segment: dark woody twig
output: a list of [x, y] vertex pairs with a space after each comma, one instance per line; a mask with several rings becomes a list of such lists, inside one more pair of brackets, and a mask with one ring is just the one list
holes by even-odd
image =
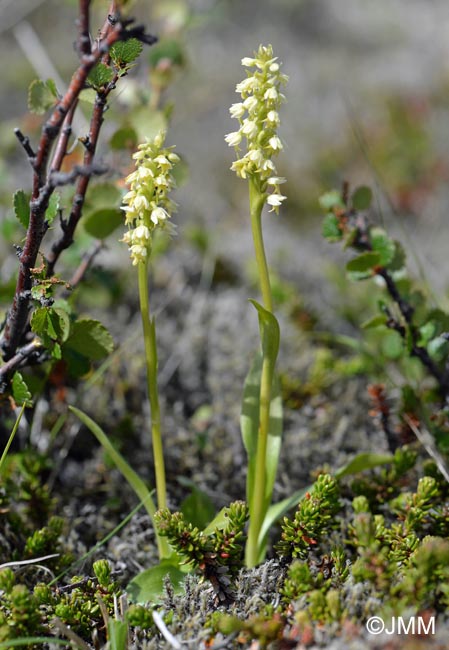
[[5, 390], [8, 380], [12, 375], [19, 368], [42, 348], [41, 342], [37, 339], [33, 339], [32, 341], [18, 350], [14, 356], [0, 367], [0, 394]]
[[[117, 13], [113, 21], [108, 19], [101, 33], [101, 37], [92, 48], [86, 46], [89, 24], [88, 14], [90, 2], [86, 0], [80, 0], [79, 39], [80, 64], [74, 75], [67, 91], [58, 103], [43, 128], [38, 148], [35, 154], [28, 141], [19, 131], [17, 136], [26, 152], [34, 171], [29, 224], [25, 244], [20, 256], [20, 264], [14, 299], [8, 315], [1, 345], [5, 360], [12, 359], [27, 327], [32, 283], [32, 275], [31, 270], [35, 265], [41, 242], [48, 228], [45, 215], [49, 200], [55, 186], [55, 172], [59, 172], [64, 157], [68, 139], [67, 132], [62, 134], [51, 165], [51, 176], [46, 174], [53, 145], [61, 131], [63, 123], [68, 127], [70, 123], [70, 111], [75, 109], [75, 104], [91, 70], [108, 52], [111, 46], [119, 40], [126, 40], [139, 34], [144, 41], [143, 28], [127, 29], [129, 22], [123, 23]], [[69, 220], [68, 238], [64, 240], [64, 248], [68, 240], [72, 241], [74, 228], [79, 218], [89, 179], [89, 175], [83, 175], [78, 168], [76, 175], [78, 179], [77, 189], [74, 205], [79, 204], [80, 208], [74, 208], [75, 218]], [[94, 140], [97, 141], [105, 104], [98, 101], [93, 111], [101, 114], [92, 121]], [[90, 158], [84, 160], [83, 168], [94, 170], [92, 153]], [[155, 39], [148, 37], [145, 42]], [[53, 259], [53, 267], [58, 255]]]
[[64, 120], [53, 158], [50, 171], [55, 172], [59, 171], [61, 167], [66, 154], [69, 140], [72, 133], [72, 124], [75, 111], [78, 104], [78, 100], [77, 98], [68, 112]]
[[91, 250], [85, 253], [82, 260], [69, 282], [70, 288], [72, 290], [81, 283], [86, 273], [92, 264], [93, 261], [98, 254], [103, 248], [103, 243], [101, 240], [97, 240]]

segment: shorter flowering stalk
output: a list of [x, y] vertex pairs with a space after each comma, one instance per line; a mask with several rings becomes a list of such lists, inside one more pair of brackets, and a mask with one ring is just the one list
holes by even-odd
[[[147, 387], [151, 410], [151, 421], [152, 441], [158, 509], [167, 507], [165, 468], [162, 439], [160, 411], [157, 382], [157, 354], [155, 320], [151, 318], [148, 285], [148, 266], [153, 236], [156, 229], [163, 229], [172, 233], [175, 229], [168, 220], [177, 206], [168, 197], [168, 192], [175, 184], [171, 171], [174, 164], [179, 161], [179, 157], [172, 152], [172, 148], [163, 148], [165, 133], [160, 132], [153, 141], [139, 145], [138, 151], [132, 156], [136, 162], [136, 170], [127, 177], [126, 182], [131, 187], [123, 199], [125, 205], [121, 208], [126, 212], [125, 222], [129, 227], [122, 240], [128, 244], [133, 265], [137, 266], [140, 307], [144, 338], [147, 375]], [[170, 554], [167, 541], [158, 536], [158, 543], [161, 557], [166, 557]]]
[[[289, 80], [280, 70], [280, 66], [273, 54], [272, 46], [260, 46], [253, 58], [245, 57], [242, 61], [242, 65], [253, 70], [247, 72], [247, 77], [235, 87], [242, 101], [231, 105], [230, 116], [239, 121], [239, 129], [225, 136], [226, 142], [235, 149], [237, 157], [231, 168], [240, 178], [248, 180], [251, 225], [264, 309], [272, 315], [273, 305], [269, 274], [264, 245], [261, 220], [263, 207], [267, 203], [276, 214], [286, 197], [281, 194], [280, 186], [286, 180], [278, 175], [273, 159], [284, 147], [276, 132], [280, 121], [278, 111], [284, 97], [279, 88]], [[251, 567], [258, 563], [262, 553], [260, 533], [266, 511], [271, 501], [271, 492], [267, 495], [267, 464], [271, 461], [267, 457], [270, 416], [270, 408], [275, 367], [273, 360], [266, 352], [265, 339], [270, 336], [269, 329], [261, 325], [261, 337], [263, 357], [260, 383], [258, 433], [255, 466], [254, 483], [246, 489], [251, 494], [249, 531], [246, 552], [246, 564]], [[246, 152], [242, 153], [240, 147], [246, 141]]]

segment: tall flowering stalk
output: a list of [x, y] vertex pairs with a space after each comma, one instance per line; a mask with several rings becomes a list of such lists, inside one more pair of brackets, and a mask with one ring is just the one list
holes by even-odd
[[[169, 148], [164, 148], [165, 132], [161, 132], [152, 141], [139, 145], [138, 150], [133, 156], [137, 168], [125, 179], [130, 188], [123, 199], [125, 216], [125, 222], [129, 227], [122, 240], [128, 245], [133, 266], [137, 266], [140, 308], [144, 336], [148, 394], [151, 408], [151, 420], [152, 442], [156, 482], [157, 502], [159, 508], [167, 507], [165, 468], [161, 430], [161, 425], [157, 378], [157, 354], [155, 320], [151, 318], [148, 285], [148, 266], [154, 232], [158, 229], [174, 231], [174, 227], [169, 220], [177, 205], [167, 196], [175, 184], [171, 171], [174, 165], [179, 161], [179, 157]], [[158, 539], [161, 557], [167, 556], [169, 552], [166, 540]]]
[[[248, 473], [247, 490], [250, 512], [250, 519], [246, 557], [247, 566], [255, 566], [260, 560], [263, 542], [260, 538], [263, 521], [271, 501], [272, 491], [271, 480], [267, 482], [268, 468], [278, 461], [269, 458], [270, 408], [272, 399], [275, 364], [279, 342], [279, 328], [273, 313], [273, 303], [267, 262], [264, 245], [261, 220], [263, 207], [266, 203], [276, 214], [285, 198], [279, 188], [286, 180], [278, 175], [273, 159], [284, 147], [276, 132], [280, 122], [278, 110], [285, 98], [279, 89], [289, 78], [280, 71], [281, 65], [273, 54], [273, 47], [261, 45], [253, 58], [248, 57], [242, 58], [242, 65], [247, 68], [247, 77], [236, 86], [236, 92], [241, 95], [241, 101], [232, 105], [230, 109], [231, 117], [239, 121], [239, 129], [227, 135], [225, 139], [229, 146], [234, 147], [237, 157], [231, 168], [239, 177], [248, 181], [251, 225], [263, 304], [263, 308], [255, 303], [259, 313], [262, 349], [262, 366], [260, 378], [258, 425], [254, 471]], [[251, 444], [245, 441], [249, 456]]]

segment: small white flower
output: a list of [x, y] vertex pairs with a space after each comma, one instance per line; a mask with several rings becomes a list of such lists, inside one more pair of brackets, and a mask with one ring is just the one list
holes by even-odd
[[241, 130], [241, 132], [249, 138], [253, 138], [258, 134], [259, 130], [257, 123], [251, 120], [246, 119], [243, 123]]
[[251, 76], [252, 77], [248, 77], [241, 82], [236, 85], [236, 92], [241, 94], [245, 94], [252, 91], [257, 87], [257, 83], [258, 83], [256, 78]]
[[159, 186], [160, 187], [168, 187], [169, 183], [166, 175], [162, 174], [159, 175], [159, 176], [155, 178], [155, 185]]
[[275, 207], [279, 207], [282, 203], [287, 197], [280, 194], [274, 193], [275, 194], [270, 194], [267, 198], [267, 203], [275, 208]]
[[269, 145], [273, 151], [279, 151], [283, 149], [283, 146], [281, 141], [279, 137], [278, 136], [274, 136], [269, 139]]
[[269, 66], [269, 71], [273, 73], [279, 71], [280, 67], [278, 63], [271, 63]]
[[126, 193], [123, 198], [123, 202], [130, 204], [132, 201], [136, 195], [134, 191], [130, 191]]
[[141, 181], [149, 179], [154, 177], [154, 173], [153, 172], [150, 168], [143, 165], [140, 165], [137, 171], [138, 176]]
[[133, 206], [135, 210], [139, 213], [143, 212], [149, 208], [149, 202], [147, 198], [143, 195], [139, 194], [134, 198], [133, 202]]
[[265, 159], [264, 158], [263, 152], [259, 149], [252, 149], [248, 152], [247, 157], [248, 159], [255, 164], [257, 168], [261, 168], [263, 164]]
[[150, 218], [152, 222], [156, 225], [161, 221], [165, 221], [169, 216], [166, 210], [165, 210], [161, 207], [156, 207], [156, 208], [152, 210]]
[[270, 100], [274, 101], [278, 100], [279, 94], [275, 87], [270, 87], [265, 91], [264, 95], [264, 99], [266, 100]]
[[168, 155], [168, 157], [169, 161], [173, 164], [180, 162], [180, 158], [176, 153], [172, 152], [171, 151]]
[[255, 58], [248, 57], [244, 57], [241, 61], [242, 66], [248, 67], [252, 67], [256, 65], [257, 61]]
[[255, 110], [259, 103], [258, 99], [257, 98], [253, 96], [249, 96], [244, 100], [243, 105], [246, 110], [250, 113]]
[[236, 103], [232, 104], [229, 110], [231, 117], [234, 118], [240, 119], [244, 115], [245, 111], [245, 107], [243, 103], [239, 102], [240, 103]]
[[279, 125], [280, 121], [279, 115], [277, 111], [273, 110], [270, 110], [267, 114], [267, 122], [273, 125]]
[[148, 255], [148, 250], [146, 246], [138, 245], [140, 244], [135, 244], [130, 247], [130, 254], [133, 260], [132, 264], [135, 266], [140, 262], [144, 262]]
[[132, 232], [132, 239], [133, 243], [138, 243], [142, 245], [146, 242], [150, 240], [150, 232], [147, 226], [142, 224], [138, 226]]
[[276, 177], [272, 177], [268, 178], [267, 183], [269, 185], [277, 185], [282, 184], [286, 182], [286, 178], [282, 177], [274, 176]]
[[154, 160], [154, 162], [158, 164], [161, 168], [165, 169], [169, 169], [171, 168], [171, 164], [167, 157], [163, 155], [158, 155]]
[[225, 141], [229, 144], [227, 145], [231, 146], [235, 147], [239, 145], [242, 139], [242, 136], [240, 131], [236, 131], [238, 132], [232, 132], [228, 134], [225, 137]]

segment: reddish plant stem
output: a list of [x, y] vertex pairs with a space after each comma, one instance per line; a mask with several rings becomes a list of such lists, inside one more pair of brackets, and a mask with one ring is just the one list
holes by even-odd
[[[73, 77], [67, 92], [58, 103], [50, 117], [43, 127], [37, 153], [31, 158], [31, 147], [28, 154], [34, 170], [32, 197], [30, 203], [30, 216], [25, 245], [19, 258], [20, 264], [14, 299], [8, 315], [2, 342], [3, 353], [5, 360], [11, 359], [17, 349], [27, 325], [32, 283], [31, 270], [35, 265], [41, 242], [48, 228], [45, 215], [49, 200], [54, 188], [51, 177], [47, 172], [49, 158], [53, 144], [58, 136], [64, 121], [77, 100], [81, 91], [84, 87], [88, 74], [100, 59], [121, 36], [123, 32], [123, 25], [119, 21], [113, 25], [109, 24], [109, 28], [103, 40], [97, 44], [92, 54], [82, 56], [80, 65]], [[59, 166], [62, 162], [61, 151], [57, 147], [56, 154], [60, 159]], [[86, 9], [86, 3], [81, 3], [79, 7]], [[87, 176], [82, 176], [79, 181], [86, 181]], [[19, 137], [24, 148], [26, 143]], [[52, 171], [56, 170], [52, 164]]]
[[79, 7], [79, 13], [78, 26], [79, 30], [78, 41], [78, 46], [80, 55], [89, 55], [91, 51], [89, 12], [91, 0], [80, 0]]
[[[66, 223], [62, 224], [62, 233], [58, 240], [53, 244], [50, 252], [47, 258], [47, 277], [53, 275], [55, 266], [62, 252], [72, 244], [75, 230], [82, 215], [86, 194], [91, 177], [87, 175], [85, 176], [80, 176], [77, 182], [76, 188], [69, 217]], [[95, 154], [98, 141], [99, 135], [103, 121], [103, 116], [107, 103], [107, 98], [109, 94], [114, 87], [118, 77], [115, 75], [112, 81], [104, 91], [97, 93], [91, 120], [89, 132], [85, 146], [85, 151], [83, 165], [88, 166], [92, 164]]]
[[72, 124], [75, 111], [79, 100], [77, 98], [69, 110], [64, 120], [58, 142], [53, 157], [50, 169], [50, 172], [56, 172], [60, 170], [65, 156], [67, 152], [67, 148], [70, 137], [72, 133]]

